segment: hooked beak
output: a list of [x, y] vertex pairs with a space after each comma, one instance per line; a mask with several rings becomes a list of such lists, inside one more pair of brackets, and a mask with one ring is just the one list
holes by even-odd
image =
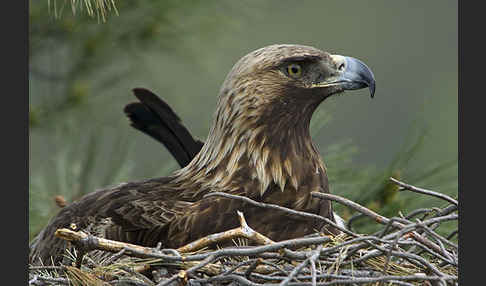
[[319, 87], [336, 86], [340, 87], [343, 90], [350, 90], [361, 89], [367, 87], [369, 88], [371, 97], [372, 99], [374, 97], [375, 89], [375, 79], [373, 74], [369, 67], [361, 61], [355, 58], [337, 55], [331, 55], [332, 58], [336, 64], [337, 69], [338, 68], [336, 76], [331, 77], [325, 81], [318, 84]]

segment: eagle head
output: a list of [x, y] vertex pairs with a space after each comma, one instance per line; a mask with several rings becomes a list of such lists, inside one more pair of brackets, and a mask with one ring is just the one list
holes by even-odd
[[[263, 97], [263, 100], [286, 102], [293, 102], [301, 100], [320, 101], [334, 94], [349, 90], [358, 89], [369, 87], [372, 98], [375, 91], [375, 80], [372, 71], [361, 61], [355, 58], [338, 55], [333, 55], [312, 47], [299, 45], [272, 45], [254, 51], [241, 58], [233, 67], [222, 86], [220, 93], [222, 97], [237, 93], [243, 93], [249, 96]], [[248, 92], [240, 92], [249, 88]], [[312, 99], [307, 97], [311, 95]]]
[[209, 187], [231, 188], [232, 181], [240, 187], [242, 180], [257, 182], [250, 187], [256, 185], [261, 195], [265, 192], [270, 184], [274, 183], [283, 191], [286, 185], [291, 185], [296, 189], [301, 185], [303, 180], [308, 180], [307, 172], [325, 172], [323, 165], [309, 135], [309, 125], [313, 112], [322, 101], [330, 96], [344, 91], [369, 87], [372, 98], [375, 91], [375, 81], [373, 73], [364, 63], [355, 58], [331, 54], [309, 46], [281, 44], [268, 46], [254, 51], [241, 58], [231, 69], [221, 87], [213, 123], [204, 147], [187, 167], [181, 170], [180, 174], [184, 173], [198, 181], [202, 180]]

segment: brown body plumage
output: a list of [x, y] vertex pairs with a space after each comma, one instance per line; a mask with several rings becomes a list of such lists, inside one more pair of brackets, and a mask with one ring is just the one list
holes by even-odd
[[[178, 247], [208, 234], [226, 230], [239, 226], [235, 210], [242, 210], [249, 225], [257, 231], [277, 241], [296, 237], [322, 230], [324, 225], [318, 221], [291, 217], [279, 211], [257, 208], [236, 200], [203, 196], [210, 192], [219, 191], [246, 196], [255, 200], [318, 214], [333, 219], [332, 207], [329, 201], [311, 198], [310, 191], [329, 192], [328, 180], [325, 167], [310, 137], [309, 124], [313, 112], [322, 101], [329, 96], [347, 89], [355, 89], [369, 86], [374, 93], [374, 79], [369, 69], [356, 59], [335, 56], [311, 47], [295, 45], [273, 45], [254, 51], [238, 61], [228, 75], [221, 89], [213, 124], [207, 139], [201, 150], [187, 166], [166, 177], [122, 184], [114, 188], [98, 190], [63, 208], [34, 240], [31, 245], [30, 262], [35, 263], [53, 256], [57, 262], [67, 244], [53, 235], [56, 229], [68, 226], [73, 223], [80, 229], [104, 237], [153, 247], [159, 241], [167, 248]], [[325, 231], [332, 232], [337, 230], [326, 226]]]

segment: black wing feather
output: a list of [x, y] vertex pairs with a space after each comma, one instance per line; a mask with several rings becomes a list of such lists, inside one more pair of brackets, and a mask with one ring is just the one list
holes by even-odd
[[170, 106], [159, 97], [147, 89], [141, 88], [135, 88], [133, 91], [135, 96], [139, 99], [140, 103], [131, 103], [125, 106], [124, 111], [131, 121], [131, 126], [147, 134], [164, 145], [177, 161], [181, 167], [186, 166], [200, 150], [204, 143], [199, 140], [194, 138], [183, 124], [180, 119]]

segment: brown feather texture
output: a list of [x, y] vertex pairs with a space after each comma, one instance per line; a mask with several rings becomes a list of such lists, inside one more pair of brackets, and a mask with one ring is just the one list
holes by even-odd
[[362, 62], [353, 58], [333, 55], [312, 47], [297, 45], [272, 45], [253, 51], [239, 60], [228, 74], [220, 90], [217, 107], [209, 134], [201, 149], [186, 166], [165, 177], [121, 184], [115, 187], [95, 191], [62, 208], [30, 244], [30, 263], [34, 264], [52, 260], [57, 263], [68, 246], [66, 242], [54, 236], [55, 230], [75, 224], [78, 229], [102, 237], [147, 246], [154, 246], [160, 241], [165, 248], [176, 248], [209, 234], [228, 230], [239, 226], [236, 210], [243, 211], [248, 223], [253, 229], [275, 241], [294, 238], [319, 231], [337, 234], [337, 230], [313, 219], [297, 218], [276, 210], [264, 209], [249, 205], [242, 201], [215, 197], [203, 197], [208, 193], [216, 191], [245, 196], [257, 201], [275, 204], [320, 215], [334, 220], [331, 202], [311, 197], [310, 192], [329, 192], [328, 179], [325, 166], [310, 136], [309, 127], [313, 112], [327, 97], [345, 90], [369, 87], [373, 96], [375, 83], [373, 74]]

